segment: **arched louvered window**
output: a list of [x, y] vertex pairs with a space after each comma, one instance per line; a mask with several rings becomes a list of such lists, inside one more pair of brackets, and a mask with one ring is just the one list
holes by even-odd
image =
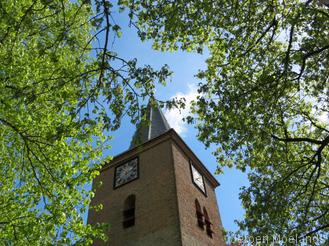
[[203, 216], [200, 204], [198, 200], [199, 199], [195, 199], [195, 202], [196, 214], [198, 226], [203, 229], [204, 229], [204, 225]]
[[124, 203], [123, 220], [123, 228], [127, 228], [135, 225], [135, 210], [136, 196], [134, 195], [129, 195], [126, 199]]
[[212, 224], [208, 215], [206, 208], [204, 206], [203, 211], [204, 216], [205, 220], [206, 230], [208, 236], [212, 238], [213, 230], [212, 232], [211, 226]]

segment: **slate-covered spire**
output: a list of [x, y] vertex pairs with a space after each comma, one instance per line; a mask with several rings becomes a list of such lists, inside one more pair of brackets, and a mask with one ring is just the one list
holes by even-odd
[[137, 125], [136, 131], [131, 141], [129, 149], [131, 149], [152, 139], [164, 133], [170, 129], [170, 127], [162, 112], [160, 108], [155, 101], [152, 96], [144, 113], [145, 117], [148, 122], [142, 122]]

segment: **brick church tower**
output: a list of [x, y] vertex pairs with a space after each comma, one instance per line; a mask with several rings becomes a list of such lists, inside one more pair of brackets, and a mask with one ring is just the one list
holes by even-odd
[[198, 158], [174, 130], [170, 128], [164, 116], [159, 108], [148, 106], [147, 115], [151, 123], [146, 126], [139, 125], [128, 150], [118, 155], [109, 163], [105, 164], [100, 174], [94, 181], [94, 185], [102, 180], [102, 186], [97, 189], [91, 205], [102, 203], [104, 208], [100, 211], [89, 210], [88, 223], [106, 222], [110, 224], [109, 235], [109, 243], [95, 242], [94, 245], [126, 246], [203, 246], [213, 245], [220, 246], [225, 245], [222, 233], [222, 226], [215, 195], [215, 189], [219, 184]]

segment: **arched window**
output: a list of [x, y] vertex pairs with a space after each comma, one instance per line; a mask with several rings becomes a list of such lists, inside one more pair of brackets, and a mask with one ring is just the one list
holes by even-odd
[[200, 203], [199, 203], [198, 199], [195, 199], [196, 214], [198, 226], [203, 229], [204, 229], [203, 215], [201, 209]]
[[208, 215], [206, 208], [204, 206], [203, 211], [203, 212], [205, 219], [206, 231], [208, 236], [212, 238], [213, 230], [212, 232], [211, 226], [212, 224]]
[[135, 225], [135, 208], [136, 196], [134, 195], [129, 195], [126, 199], [124, 203], [123, 218], [123, 228], [127, 228]]

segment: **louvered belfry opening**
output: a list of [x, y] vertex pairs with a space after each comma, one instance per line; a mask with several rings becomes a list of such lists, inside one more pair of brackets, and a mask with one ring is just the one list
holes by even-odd
[[198, 226], [202, 229], [204, 229], [203, 213], [202, 212], [200, 204], [198, 200], [199, 199], [195, 199], [195, 202], [196, 214]]
[[212, 238], [213, 230], [212, 232], [211, 226], [212, 224], [208, 215], [206, 208], [204, 206], [203, 211], [203, 212], [205, 219], [206, 231], [208, 236]]
[[136, 196], [134, 195], [129, 195], [126, 199], [124, 203], [123, 218], [123, 228], [127, 228], [135, 225], [135, 210]]

